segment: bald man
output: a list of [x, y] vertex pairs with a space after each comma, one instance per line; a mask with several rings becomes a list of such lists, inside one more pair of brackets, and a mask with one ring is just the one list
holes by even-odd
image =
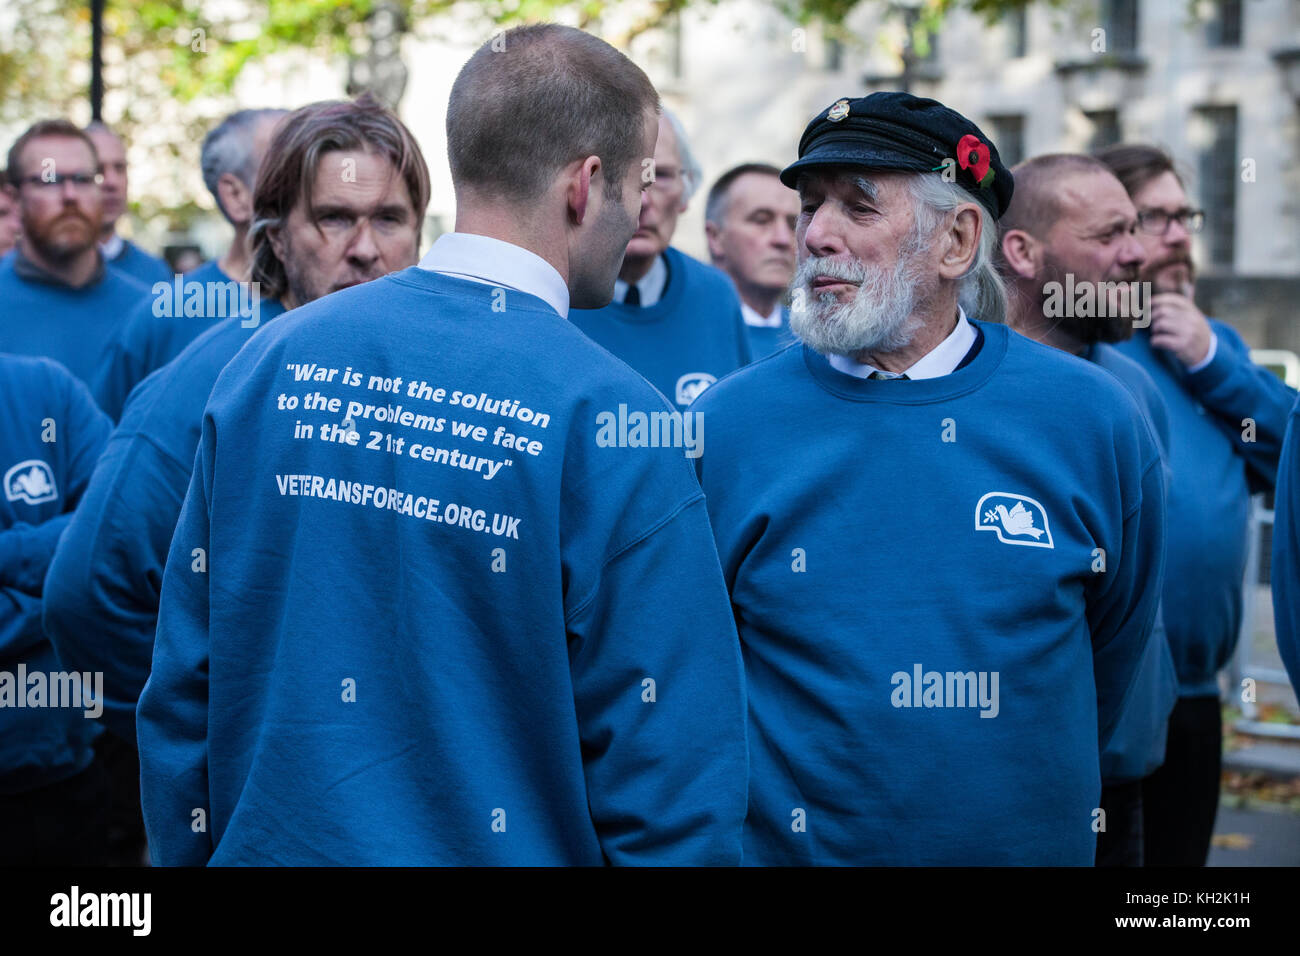
[[[1026, 336], [1103, 367], [1123, 383], [1146, 416], [1167, 463], [1169, 431], [1165, 405], [1149, 375], [1110, 344], [1128, 339], [1144, 318], [1136, 313], [1141, 291], [1136, 282], [1145, 254], [1135, 235], [1137, 214], [1120, 181], [1099, 161], [1083, 155], [1053, 154], [1032, 158], [1012, 168], [1017, 190], [1001, 221], [999, 251], [1008, 286], [1008, 324]], [[1176, 676], [1161, 617], [1157, 614], [1155, 631], [1137, 668], [1138, 675], [1119, 724], [1100, 760], [1103, 783], [1097, 865], [1141, 866], [1143, 862], [1142, 781], [1163, 763], [1168, 719], [1176, 699]]]

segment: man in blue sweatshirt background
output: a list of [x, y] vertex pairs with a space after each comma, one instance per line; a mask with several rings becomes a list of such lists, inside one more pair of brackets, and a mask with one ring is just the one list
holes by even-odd
[[746, 864], [1093, 864], [1101, 793], [1100, 756], [1110, 745], [1151, 636], [1163, 556], [1163, 477], [1158, 446], [1139, 407], [1112, 374], [1007, 330], [1003, 284], [994, 267], [995, 221], [1012, 198], [1013, 180], [986, 136], [970, 121], [939, 103], [900, 92], [837, 101], [811, 121], [782, 180], [800, 190], [799, 267], [792, 291], [792, 327], [803, 341], [719, 381], [696, 402], [709, 436], [699, 469], [744, 651], [749, 708], [750, 801], [745, 830]]
[[[135, 806], [134, 828], [143, 844], [144, 828], [140, 818], [135, 707], [149, 673], [164, 568], [174, 529], [189, 482], [206, 399], [218, 374], [258, 328], [285, 312], [279, 297], [289, 297], [287, 275], [299, 276], [308, 294], [347, 282], [360, 283], [416, 263], [420, 228], [429, 195], [428, 170], [412, 135], [392, 113], [367, 96], [353, 103], [327, 102], [303, 107], [283, 122], [265, 188], [250, 211], [261, 225], [256, 235], [254, 280], [274, 297], [261, 301], [256, 326], [235, 315], [217, 324], [132, 392], [124, 417], [110, 439], [83, 500], [88, 504], [65, 532], [46, 579], [45, 628], [63, 658], [77, 668], [104, 673], [104, 721], [120, 745], [113, 750], [114, 763], [129, 766], [118, 804]], [[318, 230], [311, 220], [318, 209], [355, 220], [354, 229]], [[350, 183], [336, 174], [347, 162], [367, 176]], [[294, 237], [282, 245], [289, 259], [280, 261], [270, 236], [283, 233]], [[299, 174], [307, 155], [315, 157], [314, 177]], [[390, 228], [394, 214], [404, 221], [403, 229]]]
[[[1140, 321], [1136, 281], [1146, 253], [1136, 236], [1137, 212], [1120, 182], [1101, 161], [1079, 154], [1050, 154], [1032, 158], [1013, 167], [1016, 189], [1010, 205], [999, 221], [999, 261], [1008, 280], [1008, 324], [1023, 335], [1103, 367], [1123, 383], [1146, 416], [1166, 461], [1169, 438], [1168, 416], [1155, 385], [1141, 368], [1110, 344], [1129, 339]], [[1101, 754], [1103, 828], [1099, 829], [1097, 863], [1101, 866], [1142, 866], [1142, 783], [1163, 761], [1169, 714], [1177, 698], [1177, 679], [1160, 615], [1110, 746]], [[1076, 290], [1067, 301], [1064, 290]]]
[[97, 242], [102, 216], [99, 163], [93, 143], [86, 134], [65, 120], [45, 120], [31, 126], [12, 144], [8, 156], [8, 188], [19, 202], [23, 233], [14, 252], [0, 260], [0, 351], [53, 358], [89, 386], [98, 359], [129, 311], [147, 295], [147, 287], [106, 264]]
[[100, 247], [106, 261], [110, 266], [148, 286], [171, 278], [172, 270], [165, 260], [142, 249], [135, 243], [117, 234], [117, 224], [127, 210], [129, 179], [125, 144], [115, 132], [102, 122], [91, 122], [84, 131], [94, 144], [99, 163], [103, 212], [99, 236]]
[[[134, 708], [148, 675], [165, 560], [190, 477], [207, 397], [220, 371], [257, 330], [232, 316], [210, 329], [131, 396], [125, 416], [112, 435], [84, 499], [92, 503], [65, 532], [46, 580], [45, 627], [63, 657], [81, 668], [105, 671], [105, 723], [121, 738], [135, 743]], [[297, 110], [284, 122], [266, 188], [250, 210], [263, 225], [256, 238], [259, 285], [280, 297], [287, 293], [286, 274], [311, 275], [304, 285], [312, 289], [327, 288], [343, 270], [358, 270], [358, 283], [413, 265], [418, 257], [419, 225], [429, 197], [428, 172], [415, 140], [398, 119], [376, 102], [318, 103]], [[324, 233], [319, 255], [302, 255], [314, 241], [311, 210], [329, 207], [358, 220], [357, 229]], [[375, 166], [363, 189], [332, 174], [345, 160]], [[299, 235], [285, 246], [296, 258], [280, 261], [269, 238], [272, 227]], [[394, 205], [402, 210], [406, 227], [397, 231], [369, 217], [375, 206], [389, 216]], [[307, 153], [317, 157], [312, 196], [297, 173]], [[261, 301], [262, 326], [285, 311], [278, 297]], [[403, 176], [393, 175], [405, 161]]]
[[1163, 397], [1170, 419], [1169, 563], [1162, 611], [1179, 681], [1179, 699], [1171, 715], [1164, 765], [1144, 784], [1144, 854], [1147, 865], [1204, 865], [1209, 851], [1219, 797], [1222, 745], [1218, 674], [1231, 658], [1241, 625], [1249, 494], [1273, 487], [1287, 418], [1297, 394], [1272, 373], [1251, 362], [1247, 346], [1229, 325], [1207, 317], [1195, 306], [1191, 236], [1201, 228], [1206, 213], [1192, 208], [1171, 158], [1156, 147], [1121, 143], [1097, 154], [1126, 187], [1139, 215], [1139, 238], [1147, 255], [1139, 277], [1152, 286], [1150, 325], [1117, 347], [1148, 371]]
[[[642, 200], [641, 160], [653, 154], [658, 96], [642, 72], [605, 42], [571, 28], [543, 24], [510, 30], [477, 50], [454, 82], [447, 117], [448, 153], [457, 199], [456, 232], [441, 237], [419, 266], [311, 302], [256, 334], [219, 376], [204, 413], [194, 470], [165, 568], [152, 670], [137, 709], [143, 803], [155, 860], [165, 864], [463, 864], [738, 863], [745, 804], [744, 696], [736, 635], [700, 489], [681, 447], [604, 447], [597, 440], [601, 418], [630, 403], [670, 416], [663, 398], [566, 321], [570, 303], [596, 309], [607, 302]], [[316, 209], [322, 233], [358, 227], [355, 215]], [[286, 268], [286, 304], [301, 303], [303, 277]], [[282, 261], [301, 241], [284, 232], [270, 238]]]
[[760, 358], [792, 343], [795, 339], [789, 329], [789, 311], [782, 301], [795, 270], [795, 231], [799, 209], [798, 194], [779, 180], [780, 169], [764, 163], [745, 163], [729, 170], [717, 179], [707, 196], [705, 228], [712, 264], [729, 275], [736, 287], [753, 358]]
[[698, 394], [723, 375], [749, 362], [752, 355], [735, 288], [726, 275], [670, 246], [680, 215], [701, 183], [702, 172], [691, 151], [680, 122], [666, 109], [659, 121], [658, 138], [653, 159], [654, 174], [641, 209], [640, 217], [621, 264], [612, 302], [600, 309], [574, 308], [570, 320], [588, 336], [641, 374], [679, 409], [685, 409]]
[[41, 627], [43, 580], [60, 535], [78, 505], [111, 428], [108, 418], [97, 408], [86, 387], [58, 363], [43, 358], [0, 354], [0, 571], [0, 866], [101, 865], [109, 862], [108, 824], [112, 798], [107, 773], [91, 746], [101, 731], [102, 683], [89, 673], [72, 678], [71, 669], [57, 654]]
[[[173, 359], [203, 331], [235, 313], [252, 299], [251, 293], [241, 297], [233, 283], [248, 282], [250, 267], [248, 236], [253, 214], [253, 193], [258, 170], [277, 123], [287, 112], [279, 109], [248, 109], [233, 113], [212, 129], [204, 139], [200, 157], [203, 179], [222, 215], [233, 227], [234, 235], [224, 255], [185, 274], [177, 297], [172, 275], [161, 285], [151, 283], [151, 293], [129, 316], [98, 362], [93, 389], [97, 401], [114, 420], [120, 418], [124, 403], [133, 388], [150, 373]], [[246, 322], [253, 316], [240, 315]]]

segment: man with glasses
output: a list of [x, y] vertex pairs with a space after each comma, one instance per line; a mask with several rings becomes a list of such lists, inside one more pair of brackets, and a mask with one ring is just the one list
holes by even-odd
[[46, 120], [33, 125], [16, 140], [8, 153], [8, 194], [18, 202], [22, 233], [13, 255], [0, 259], [0, 351], [53, 358], [88, 385], [98, 360], [123, 316], [147, 294], [147, 288], [131, 277], [106, 267], [98, 242], [102, 219], [99, 162], [93, 143], [84, 132], [65, 120]]
[[1179, 700], [1170, 716], [1165, 764], [1143, 784], [1144, 852], [1146, 865], [1205, 865], [1214, 826], [1221, 768], [1222, 734], [1217, 673], [1230, 660], [1240, 628], [1250, 493], [1273, 487], [1287, 416], [1297, 396], [1273, 374], [1251, 362], [1247, 346], [1230, 326], [1205, 316], [1193, 302], [1195, 270], [1191, 257], [1191, 236], [1203, 227], [1204, 213], [1191, 207], [1171, 158], [1158, 147], [1122, 143], [1096, 154], [1123, 183], [1138, 213], [1138, 236], [1146, 256], [1138, 278], [1152, 286], [1150, 325], [1116, 346], [1150, 373], [1165, 402], [1170, 423], [1167, 568], [1163, 596], [1164, 619], [1179, 682]]
[[726, 273], [702, 263], [670, 246], [678, 221], [703, 177], [680, 124], [670, 111], [663, 110], [653, 162], [654, 174], [632, 239], [628, 242], [611, 303], [600, 309], [572, 309], [571, 321], [593, 340], [636, 370], [681, 410], [686, 408], [697, 395], [719, 378], [750, 362], [752, 355], [736, 290]]

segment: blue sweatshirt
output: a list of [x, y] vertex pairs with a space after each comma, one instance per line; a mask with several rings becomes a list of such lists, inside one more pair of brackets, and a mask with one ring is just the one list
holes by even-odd
[[789, 326], [789, 308], [781, 305], [781, 325], [775, 327], [751, 325], [746, 323], [745, 327], [750, 346], [752, 359], [757, 360], [782, 349], [793, 343], [796, 339]]
[[147, 287], [111, 268], [105, 268], [100, 279], [78, 289], [64, 285], [24, 278], [14, 271], [20, 255], [16, 251], [0, 259], [0, 352], [48, 357], [63, 365], [84, 383], [90, 385], [100, 356], [128, 313], [149, 293]]
[[[1219, 343], [1209, 366], [1191, 375], [1171, 353], [1152, 348], [1147, 330], [1137, 330], [1132, 339], [1116, 347], [1151, 375], [1164, 400], [1170, 422], [1168, 519], [1169, 537], [1163, 615], [1179, 681], [1179, 696], [1218, 696], [1217, 672], [1228, 663], [1240, 632], [1250, 493], [1273, 487], [1287, 416], [1297, 395], [1274, 374], [1250, 361], [1248, 348], [1235, 331], [1221, 322], [1210, 320]], [[1253, 441], [1244, 440], [1252, 434], [1244, 419], [1253, 420]]]
[[[189, 483], [207, 397], [220, 372], [255, 331], [234, 316], [207, 330], [174, 360], [146, 378], [132, 393], [120, 424], [112, 433], [77, 512], [63, 536], [45, 581], [44, 628], [64, 661], [74, 669], [104, 672], [104, 724], [125, 740], [136, 741], [135, 706], [149, 674], [164, 568], [172, 536]], [[260, 303], [261, 325], [284, 312], [279, 302], [269, 299]]]
[[1300, 424], [1300, 402], [1296, 403], [1291, 413], [1279, 464], [1276, 495], [1271, 569], [1276, 637], [1279, 651], [1294, 688], [1300, 693]]
[[130, 240], [123, 239], [123, 250], [116, 258], [109, 261], [111, 267], [133, 278], [147, 286], [159, 281], [169, 281], [174, 273], [165, 260], [146, 252]]
[[630, 306], [617, 301], [597, 310], [571, 309], [570, 320], [593, 340], [636, 370], [681, 410], [686, 408], [705, 387], [752, 360], [749, 341], [734, 285], [725, 274], [670, 247], [664, 253], [670, 275], [661, 300], [650, 306]]
[[139, 382], [180, 354], [187, 345], [207, 329], [231, 316], [240, 316], [250, 330], [268, 316], [262, 313], [268, 303], [261, 301], [256, 315], [252, 308], [251, 289], [246, 285], [240, 286], [222, 272], [215, 262], [209, 262], [184, 275], [179, 283], [172, 277], [151, 287], [151, 294], [134, 309], [101, 357], [94, 377], [93, 391], [98, 402], [115, 420], [120, 418], [126, 398]]
[[[602, 447], [599, 419], [625, 403], [666, 413], [667, 405], [642, 381], [533, 296], [414, 268], [303, 305], [252, 339], [219, 376], [205, 411], [194, 471], [165, 570], [152, 670], [137, 710], [143, 805], [152, 853], [161, 864], [737, 864], [746, 799], [744, 696], [738, 643], [700, 489], [682, 449]], [[191, 830], [194, 808], [206, 810], [207, 830]]]
[[[97, 709], [83, 698], [81, 707], [31, 707], [37, 686], [52, 687], [50, 675], [66, 670], [41, 628], [42, 582], [61, 533], [83, 493], [112, 425], [95, 405], [86, 387], [54, 361], [0, 354], [0, 475], [4, 479], [0, 500], [0, 794], [13, 794], [56, 783], [81, 771], [92, 761], [91, 743], [102, 727], [86, 713]], [[85, 689], [94, 692], [94, 680]]]
[[[1178, 682], [1162, 614], [1158, 609], [1152, 635], [1139, 667], [1138, 676], [1110, 744], [1100, 756], [1103, 784], [1118, 784], [1141, 779], [1156, 771], [1164, 763], [1169, 716], [1177, 700]], [[1167, 465], [1169, 438], [1168, 414], [1159, 393], [1151, 379], [1138, 365], [1109, 344], [1096, 343], [1082, 356], [1112, 373], [1129, 391], [1145, 415], [1160, 448], [1163, 463], [1164, 487], [1167, 496], [1170, 474]]]
[[699, 468], [742, 643], [749, 699], [750, 799], [744, 846], [746, 864], [1094, 864], [1094, 812], [1100, 796], [1099, 752], [1109, 745], [1152, 632], [1163, 560], [1163, 479], [1156, 440], [1129, 394], [1109, 373], [994, 324], [977, 323], [985, 338], [975, 359], [946, 377], [876, 382], [845, 375], [804, 346], [794, 346], [735, 373], [711, 388], [692, 410], [702, 413], [708, 437]]

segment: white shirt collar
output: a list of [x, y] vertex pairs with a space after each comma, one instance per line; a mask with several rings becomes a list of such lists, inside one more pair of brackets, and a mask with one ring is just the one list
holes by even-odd
[[[656, 257], [648, 273], [636, 283], [640, 296], [640, 307], [646, 307], [654, 305], [662, 298], [668, 277], [667, 267], [663, 254]], [[616, 279], [614, 301], [620, 303], [624, 302], [630, 284], [620, 279]]]
[[120, 235], [113, 233], [111, 237], [106, 241], [100, 243], [100, 248], [104, 258], [108, 261], [115, 261], [124, 250], [125, 245], [125, 241]]
[[742, 301], [741, 306], [742, 315], [746, 325], [758, 327], [780, 327], [782, 318], [782, 307], [779, 301], [771, 313], [765, 317]]
[[476, 234], [454, 232], [441, 235], [419, 263], [419, 268], [490, 285], [505, 287], [536, 296], [548, 304], [563, 318], [567, 318], [569, 309], [569, 289], [559, 272], [549, 263], [531, 251], [499, 239]]
[[[957, 322], [953, 331], [939, 344], [904, 372], [909, 379], [916, 380], [940, 377], [952, 373], [961, 362], [976, 340], [974, 327], [969, 323], [963, 309], [959, 305]], [[829, 363], [837, 370], [859, 378], [867, 378], [878, 369], [867, 364], [858, 363], [845, 355], [833, 354], [828, 357]]]

